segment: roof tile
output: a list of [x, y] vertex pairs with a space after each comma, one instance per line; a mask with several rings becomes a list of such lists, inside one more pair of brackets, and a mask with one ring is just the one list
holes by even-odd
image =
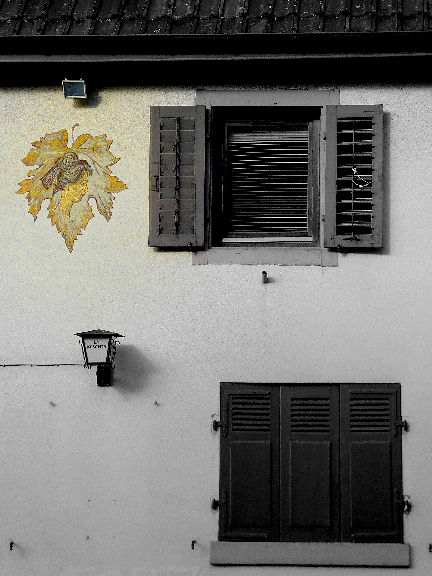
[[273, 12], [276, 18], [284, 18], [290, 15], [298, 13], [298, 0], [275, 0]]
[[20, 13], [21, 8], [23, 4], [23, 0], [10, 0], [2, 3], [0, 10], [0, 18], [6, 18], [4, 19], [12, 18], [16, 18]]
[[79, 36], [84, 35], [88, 35], [90, 34], [94, 24], [91, 19], [83, 19], [79, 20], [74, 20], [69, 30], [69, 35]]
[[168, 12], [169, 4], [168, 0], [151, 0], [149, 5], [148, 18], [152, 20], [165, 16]]
[[119, 35], [135, 35], [141, 33], [142, 29], [143, 20], [136, 18], [128, 20], [123, 19], [120, 25]]
[[50, 5], [50, 1], [48, 0], [38, 1], [33, 2], [29, 2], [25, 5], [24, 14], [26, 19], [45, 18], [49, 9]]
[[101, 20], [118, 16], [118, 17], [122, 15], [123, 9], [123, 0], [104, 0], [100, 3], [100, 7], [97, 16], [97, 18]]
[[48, 18], [53, 20], [58, 19], [65, 19], [71, 13], [73, 6], [73, 0], [52, 0], [51, 4], [48, 11]]
[[49, 35], [60, 35], [67, 34], [71, 23], [64, 19], [61, 20], [52, 20], [47, 23], [44, 30], [44, 34]]
[[94, 35], [117, 35], [117, 29], [120, 21], [116, 18], [108, 18], [101, 20], [97, 21], [94, 30]]
[[79, 19], [91, 18], [95, 17], [97, 11], [97, 7], [99, 3], [99, 0], [77, 0], [76, 4], [74, 8], [73, 15], [74, 18]]
[[289, 34], [295, 32], [297, 29], [297, 17], [290, 15], [288, 17], [276, 19], [273, 25], [272, 32], [280, 34]]
[[219, 13], [219, 7], [220, 3], [219, 0], [201, 0], [199, 3], [198, 14], [200, 18], [208, 18], [212, 16], [217, 16]]
[[129, 0], [125, 3], [124, 10], [124, 18], [127, 19], [135, 19], [133, 18], [139, 19], [145, 15], [147, 10], [148, 4], [149, 4], [148, 0]]
[[195, 29], [195, 34], [216, 34], [218, 26], [219, 21], [220, 20], [214, 17], [212, 17], [205, 19], [198, 19]]

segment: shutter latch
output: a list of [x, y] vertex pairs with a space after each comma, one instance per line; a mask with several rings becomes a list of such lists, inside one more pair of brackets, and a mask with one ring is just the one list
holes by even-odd
[[396, 436], [399, 428], [401, 428], [405, 431], [408, 431], [409, 427], [408, 422], [405, 420], [399, 420], [395, 422], [396, 432]]
[[211, 501], [211, 509], [216, 511], [218, 509], [225, 505], [227, 501], [227, 494], [228, 494], [226, 490], [223, 490], [222, 493], [223, 497], [219, 499], [213, 498]]
[[215, 419], [213, 419], [212, 423], [212, 427], [213, 431], [217, 432], [222, 426], [222, 422]]

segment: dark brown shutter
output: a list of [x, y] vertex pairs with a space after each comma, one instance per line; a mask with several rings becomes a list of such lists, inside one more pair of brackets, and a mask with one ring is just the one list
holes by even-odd
[[204, 168], [205, 146], [205, 107], [167, 107], [151, 107], [150, 175], [150, 192], [149, 245], [157, 247], [202, 247], [204, 243]]
[[277, 540], [278, 536], [279, 452], [279, 391], [278, 387], [223, 383], [221, 390], [221, 410], [222, 424], [221, 433], [220, 504], [220, 519], [219, 540]]
[[402, 542], [402, 443], [401, 439], [402, 431], [395, 423], [400, 420], [400, 386], [396, 384], [365, 385], [341, 386], [341, 528], [343, 541], [364, 542]]
[[314, 386], [289, 386], [281, 388], [282, 397], [281, 406], [281, 540], [292, 541], [337, 541], [339, 532], [339, 504], [338, 485], [339, 463], [339, 423], [338, 386]]
[[338, 106], [328, 105], [326, 109], [326, 183], [325, 206], [325, 231], [324, 246], [329, 247], [356, 248], [377, 248], [382, 246], [382, 181], [383, 159], [383, 114], [382, 105], [370, 106]]

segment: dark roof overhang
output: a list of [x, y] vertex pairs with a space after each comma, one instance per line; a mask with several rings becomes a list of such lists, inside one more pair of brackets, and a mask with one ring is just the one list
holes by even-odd
[[128, 36], [20, 36], [0, 37], [0, 62], [100, 62], [173, 61], [254, 60], [309, 59], [332, 58], [341, 59], [350, 58], [391, 57], [404, 56], [411, 57], [432, 55], [432, 31], [417, 32], [329, 33], [323, 32], [295, 34], [234, 34], [230, 35], [212, 34], [198, 35], [148, 34]]
[[[93, 77], [93, 81], [106, 85], [191, 84], [219, 83], [280, 84], [330, 82], [357, 82], [364, 83], [382, 81], [402, 82], [427, 81], [423, 70], [432, 63], [432, 31], [421, 32], [337, 33], [269, 34], [197, 35], [148, 34], [129, 36], [21, 36], [0, 37], [0, 60], [4, 70], [23, 71], [20, 85], [48, 84], [52, 77], [57, 84], [60, 77], [75, 78]], [[2, 84], [18, 85], [16, 74], [7, 80], [3, 74]], [[17, 69], [13, 68], [17, 63], [22, 65]]]

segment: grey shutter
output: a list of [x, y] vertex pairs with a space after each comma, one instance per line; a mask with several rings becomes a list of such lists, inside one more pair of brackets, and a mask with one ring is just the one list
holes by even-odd
[[205, 147], [205, 106], [181, 107], [151, 107], [150, 174], [150, 188], [149, 245], [157, 247], [204, 247], [204, 169]]
[[339, 395], [338, 386], [281, 386], [281, 419], [281, 540], [292, 541], [337, 541], [339, 536]]
[[382, 105], [370, 106], [356, 106], [328, 105], [326, 109], [326, 178], [324, 243], [325, 247], [358, 248], [377, 248], [382, 246], [382, 196], [383, 144], [383, 114]]
[[279, 452], [279, 387], [223, 383], [221, 389], [221, 414], [222, 418], [221, 439], [220, 493], [219, 540], [278, 540]]
[[364, 542], [402, 542], [402, 520], [403, 516], [402, 497], [402, 432], [397, 423], [400, 419], [400, 384], [366, 384], [341, 386], [341, 532], [343, 541]]

